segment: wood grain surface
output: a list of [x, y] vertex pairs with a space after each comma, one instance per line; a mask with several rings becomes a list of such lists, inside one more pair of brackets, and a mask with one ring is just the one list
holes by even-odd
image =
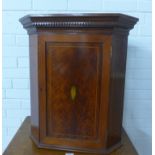
[[[32, 141], [30, 137], [30, 117], [27, 117], [23, 123], [13, 139], [3, 154], [4, 155], [64, 155], [69, 152], [62, 151], [58, 151], [45, 149], [38, 149]], [[122, 146], [118, 149], [109, 154], [110, 155], [138, 155], [135, 150], [126, 133], [123, 130], [122, 141]], [[78, 153], [74, 153], [74, 155], [96, 155], [98, 154]]]
[[22, 18], [20, 21], [29, 34], [30, 40], [30, 59], [31, 115], [31, 137], [39, 148], [57, 149], [57, 150], [82, 152], [89, 153], [98, 153], [103, 154], [111, 152], [121, 146], [122, 124], [123, 112], [124, 90], [128, 36], [130, 29], [132, 29], [138, 20], [137, 18], [121, 14], [56, 14], [50, 15], [42, 15], [36, 16], [30, 15]]

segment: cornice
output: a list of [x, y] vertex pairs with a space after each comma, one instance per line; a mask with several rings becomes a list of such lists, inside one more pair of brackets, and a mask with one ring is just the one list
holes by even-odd
[[138, 20], [137, 18], [129, 16], [122, 14], [53, 14], [49, 15], [27, 15], [20, 19], [20, 21], [23, 25], [23, 27], [29, 31], [36, 29], [44, 29], [45, 32], [47, 27], [48, 31], [50, 28], [55, 29], [53, 28], [67, 29], [71, 28], [80, 29], [91, 28], [95, 29], [114, 28], [120, 28], [129, 30], [132, 29]]

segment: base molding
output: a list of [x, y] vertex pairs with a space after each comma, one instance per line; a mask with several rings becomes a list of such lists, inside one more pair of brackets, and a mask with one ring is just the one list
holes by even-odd
[[112, 152], [120, 147], [121, 147], [122, 144], [121, 141], [117, 143], [111, 147], [107, 149], [106, 148], [98, 149], [89, 149], [74, 147], [69, 147], [59, 146], [48, 144], [44, 144], [40, 142], [31, 134], [30, 136], [32, 140], [38, 148], [46, 149], [57, 150], [65, 151], [70, 152], [79, 152], [84, 153], [99, 154], [104, 155], [108, 154]]

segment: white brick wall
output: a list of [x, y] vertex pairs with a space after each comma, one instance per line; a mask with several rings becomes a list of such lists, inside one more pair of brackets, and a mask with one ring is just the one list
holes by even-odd
[[81, 0], [76, 1], [74, 0], [68, 0], [68, 10], [76, 11], [74, 10], [81, 11], [90, 11], [88, 10], [93, 11], [101, 10], [102, 8], [102, 2], [103, 4], [102, 0], [98, 0], [96, 3], [96, 0], [83, 0], [85, 1]]
[[17, 1], [11, 0], [4, 0], [3, 3], [3, 9], [6, 10], [10, 10], [8, 11], [13, 10], [30, 10], [31, 8], [31, 0], [22, 1], [20, 0], [15, 0]]
[[151, 98], [152, 94], [151, 89], [151, 59], [152, 55], [151, 51], [152, 33], [152, 27], [151, 29], [152, 19], [151, 0], [100, 0], [77, 0], [79, 1], [71, 0], [59, 0], [55, 1], [47, 0], [3, 0], [3, 150], [4, 150], [14, 135], [24, 119], [28, 115], [30, 115], [29, 70], [29, 64], [28, 35], [18, 20], [23, 16], [27, 14], [51, 13], [74, 12], [118, 12], [127, 14], [138, 17], [140, 21], [130, 33], [129, 39], [127, 63], [127, 68], [126, 77], [124, 114], [123, 125], [140, 155], [151, 155]]
[[45, 1], [41, 0], [32, 0], [32, 6], [33, 10], [57, 10], [55, 11], [60, 10], [67, 10], [67, 0], [59, 0], [55, 1], [43, 0]]
[[110, 11], [111, 13], [111, 11], [115, 12], [130, 11], [136, 12], [137, 8], [137, 1], [135, 0], [130, 0], [130, 1], [128, 0], [128, 2], [123, 0], [104, 0], [104, 4], [103, 7], [105, 11]]

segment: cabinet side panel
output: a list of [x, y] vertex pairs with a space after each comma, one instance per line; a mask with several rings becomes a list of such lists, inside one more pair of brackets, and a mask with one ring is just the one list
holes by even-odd
[[112, 44], [112, 49], [111, 66], [110, 85], [110, 97], [109, 102], [108, 121], [108, 129], [107, 146], [108, 148], [120, 142], [121, 142], [122, 123], [123, 111], [124, 91], [125, 76], [126, 64], [127, 44], [127, 35], [120, 35], [117, 34], [113, 35]]
[[35, 140], [39, 140], [39, 109], [38, 92], [38, 39], [37, 35], [30, 35], [29, 39], [30, 51], [29, 55], [30, 59], [30, 86], [31, 102], [31, 134], [34, 139], [35, 137]]

